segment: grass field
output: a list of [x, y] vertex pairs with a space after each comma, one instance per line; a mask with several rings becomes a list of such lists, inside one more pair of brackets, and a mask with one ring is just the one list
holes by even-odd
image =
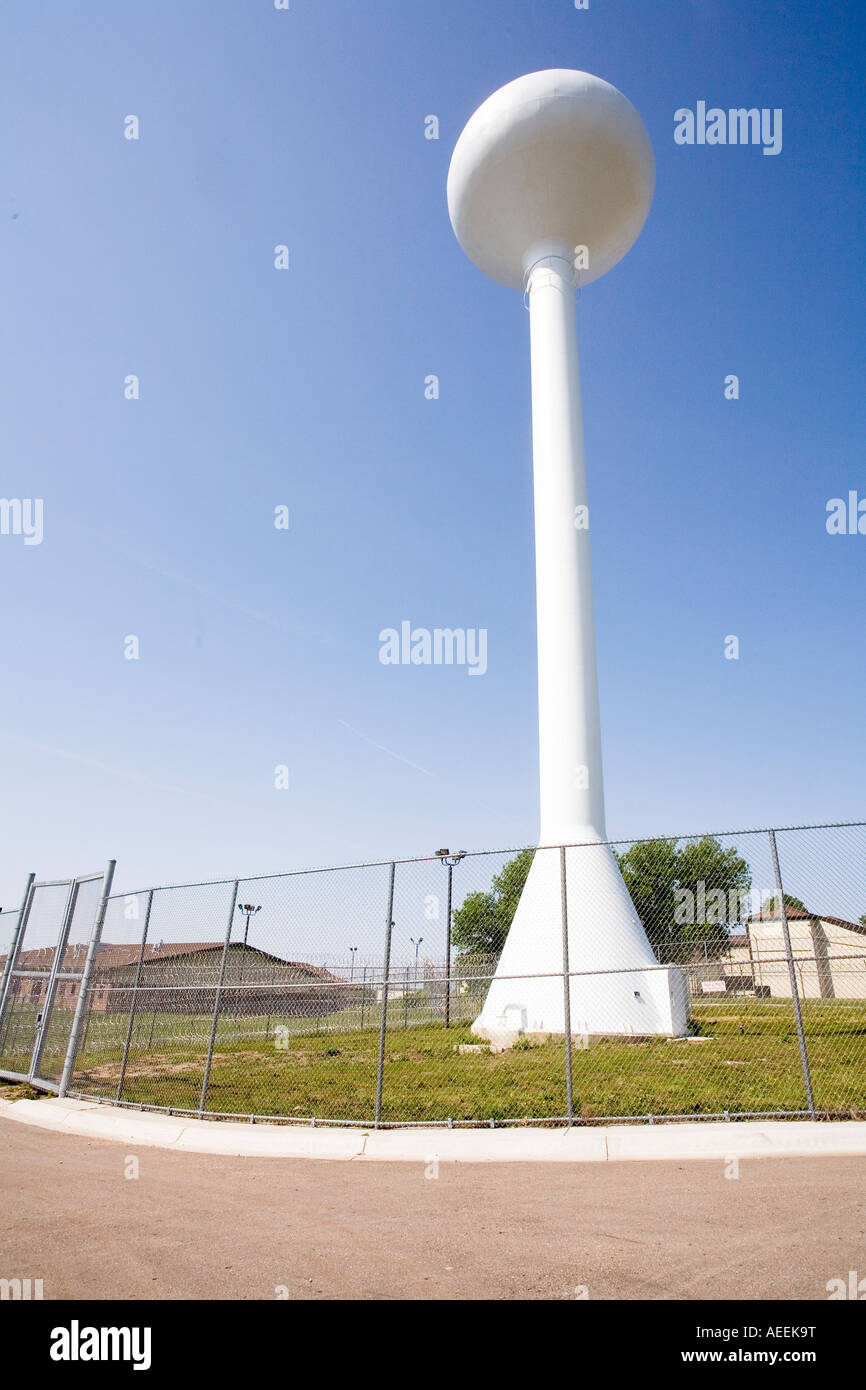
[[[575, 1112], [581, 1118], [803, 1110], [807, 1104], [791, 1004], [742, 998], [723, 1002], [697, 1001], [692, 1008], [696, 1037], [688, 1041], [594, 1039], [586, 1050], [573, 1049]], [[374, 1114], [379, 1030], [354, 1010], [321, 1021], [222, 1017], [217, 1034], [207, 1100], [209, 1112], [366, 1121]], [[457, 1053], [456, 1046], [474, 1041], [465, 1022], [446, 1030], [440, 1021], [411, 1022], [411, 1001], [396, 1001], [389, 1011], [383, 1103], [383, 1121], [542, 1119], [566, 1114], [565, 1045], [561, 1038], [537, 1045], [522, 1043], [508, 1053]], [[122, 1096], [125, 1101], [182, 1109], [198, 1109], [210, 1020], [206, 1017], [146, 1013], [137, 1019]], [[842, 1115], [866, 1112], [866, 1001], [807, 1001], [802, 1006], [817, 1108]], [[113, 1098], [116, 1093], [127, 1023], [127, 1016], [93, 1015], [76, 1069], [73, 1090]], [[5, 1053], [3, 1067], [26, 1071], [26, 1056]]]

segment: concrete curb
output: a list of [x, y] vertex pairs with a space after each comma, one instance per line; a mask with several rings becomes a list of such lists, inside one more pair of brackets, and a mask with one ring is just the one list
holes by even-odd
[[46, 1099], [11, 1102], [0, 1098], [0, 1118], [95, 1139], [215, 1155], [364, 1161], [459, 1162], [591, 1162], [751, 1158], [774, 1156], [866, 1156], [866, 1122], [744, 1121], [547, 1129], [540, 1128], [368, 1130], [219, 1122], [176, 1117], [75, 1100]]

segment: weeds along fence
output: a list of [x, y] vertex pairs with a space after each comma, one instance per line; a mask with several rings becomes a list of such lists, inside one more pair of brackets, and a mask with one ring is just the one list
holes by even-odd
[[[28, 882], [21, 909], [0, 913], [0, 1076], [60, 1094], [202, 1117], [371, 1126], [557, 1123], [757, 1116], [866, 1117], [866, 823], [611, 843], [658, 964], [619, 971], [638, 996], [650, 974], [676, 967], [687, 991], [689, 1022], [682, 1036], [592, 1033], [581, 1018], [611, 972], [573, 970], [565, 944], [605, 935], [604, 903], [571, 908], [565, 890], [561, 904], [563, 952], [554, 963], [524, 958], [521, 974], [509, 975], [500, 1027], [491, 1044], [471, 1032], [496, 972], [502, 946], [533, 854], [556, 855], [575, 874], [592, 846], [572, 846], [386, 862], [114, 894], [111, 871], [61, 883]], [[555, 1031], [533, 1030], [521, 1009], [522, 988], [542, 978], [566, 1022]]]

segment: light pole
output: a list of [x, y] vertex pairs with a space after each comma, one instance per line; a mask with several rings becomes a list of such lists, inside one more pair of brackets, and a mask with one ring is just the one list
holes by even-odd
[[415, 978], [414, 987], [417, 993], [418, 985], [418, 964], [419, 950], [424, 938], [422, 937], [415, 939], [410, 937], [410, 942], [415, 946]]
[[261, 905], [243, 904], [238, 904], [238, 911], [245, 916], [244, 941], [242, 941], [246, 950], [250, 921], [251, 917], [256, 914], [261, 910]]
[[[354, 1007], [354, 995], [353, 986], [355, 963], [355, 959], [358, 948], [357, 946], [349, 946], [349, 950], [351, 958], [350, 969], [350, 989], [348, 999], [347, 1007]], [[362, 1005], [362, 1017], [363, 1015], [363, 1003]]]
[[238, 905], [238, 911], [245, 916], [245, 922], [243, 944], [243, 948], [239, 977], [239, 984], [242, 984], [250, 921], [251, 917], [257, 914], [261, 909], [261, 905], [254, 905], [247, 903]]
[[466, 855], [466, 851], [459, 851], [452, 854], [447, 848], [436, 851], [436, 855], [447, 868], [446, 946], [445, 1028], [450, 1028], [451, 959], [452, 905], [452, 883], [453, 869]]

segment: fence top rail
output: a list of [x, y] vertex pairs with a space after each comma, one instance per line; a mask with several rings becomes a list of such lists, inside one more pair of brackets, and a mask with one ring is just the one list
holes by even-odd
[[[466, 858], [479, 858], [497, 855], [515, 855], [528, 848], [537, 851], [589, 847], [605, 845], [611, 848], [638, 843], [648, 839], [679, 841], [705, 838], [730, 838], [736, 836], [769, 834], [772, 829], [777, 834], [795, 831], [856, 828], [866, 828], [866, 821], [847, 821], [796, 825], [748, 827], [731, 830], [657, 834], [596, 841], [579, 841], [566, 844], [526, 845], [467, 851]], [[119, 891], [109, 895], [109, 901], [157, 892], [202, 887], [217, 887], [262, 882], [277, 879], [327, 873], [346, 872], [361, 869], [387, 868], [392, 865], [439, 862], [443, 856], [433, 854], [372, 861], [362, 861], [345, 864], [317, 866], [250, 875], [234, 875], [221, 879], [199, 880], [181, 883], [152, 885], [134, 890]], [[98, 874], [77, 881], [82, 882], [103, 876]], [[38, 884], [43, 887], [56, 885]]]
[[[70, 878], [49, 881], [35, 880], [30, 886], [30, 893], [35, 894], [36, 890], [58, 887], [69, 888], [75, 883], [78, 887], [91, 882], [100, 881], [104, 878], [104, 873], [100, 871], [92, 874], [80, 875]], [[6, 909], [11, 912], [17, 912], [18, 908]]]

